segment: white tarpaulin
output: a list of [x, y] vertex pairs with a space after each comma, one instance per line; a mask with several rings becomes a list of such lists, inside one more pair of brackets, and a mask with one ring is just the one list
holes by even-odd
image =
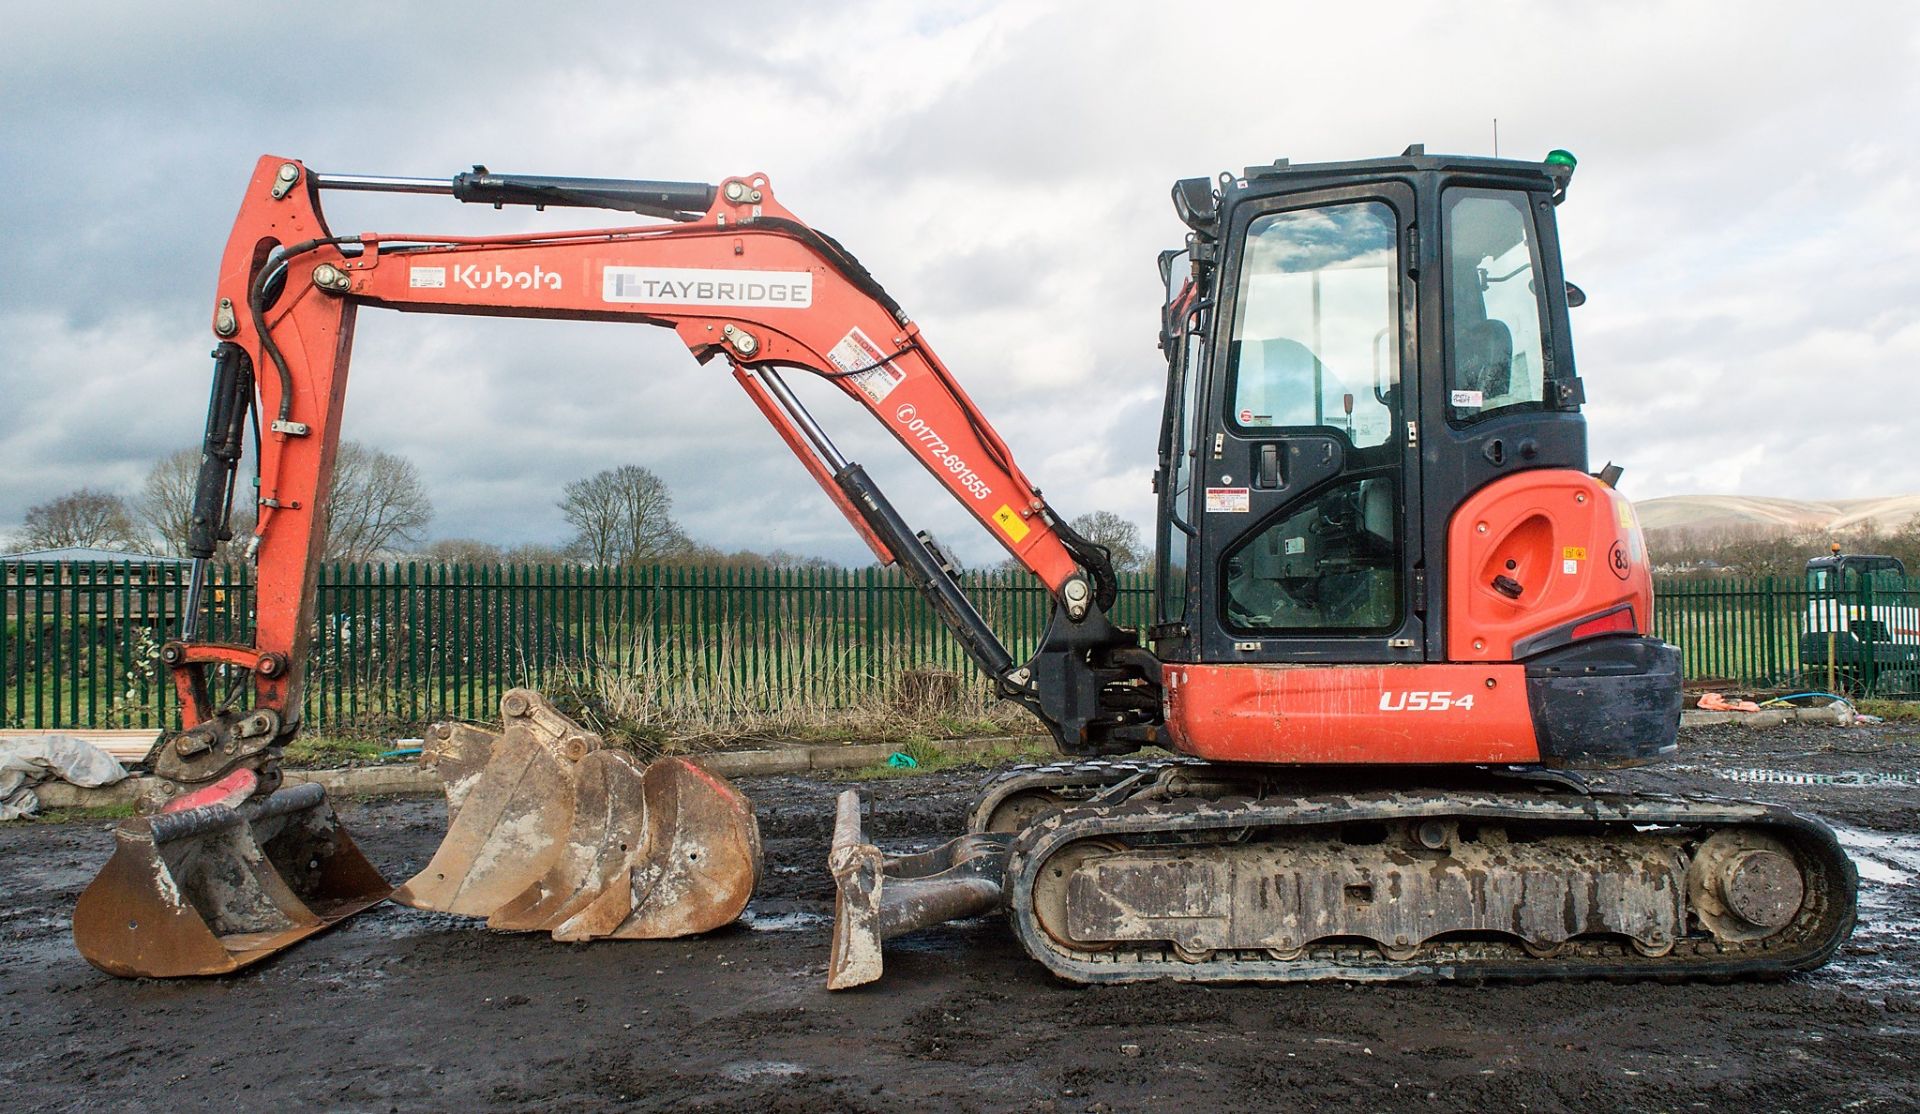
[[31, 787], [52, 777], [87, 788], [115, 783], [129, 775], [119, 762], [95, 745], [70, 735], [48, 734], [0, 739], [0, 822], [37, 813], [40, 800]]

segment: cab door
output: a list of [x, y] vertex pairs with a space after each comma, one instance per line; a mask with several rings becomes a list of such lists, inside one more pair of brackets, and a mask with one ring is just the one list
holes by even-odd
[[1234, 208], [1219, 274], [1220, 289], [1198, 456], [1194, 511], [1199, 529], [1200, 659], [1218, 662], [1388, 662], [1421, 660], [1423, 651], [1418, 413], [1417, 350], [1413, 257], [1414, 191], [1402, 181], [1384, 182], [1241, 201]]

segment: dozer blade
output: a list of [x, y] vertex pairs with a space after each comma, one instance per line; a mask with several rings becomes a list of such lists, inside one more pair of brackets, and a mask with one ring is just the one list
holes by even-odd
[[309, 782], [234, 806], [217, 804], [128, 820], [117, 826], [115, 854], [79, 898], [74, 914], [74, 938], [81, 955], [101, 970], [123, 977], [168, 977], [221, 974], [257, 962], [388, 897], [390, 888], [341, 827], [320, 786]]
[[470, 726], [437, 727], [421, 759], [447, 778], [449, 834], [427, 869], [396, 893], [395, 900], [420, 907], [488, 918], [489, 927], [505, 931], [547, 931], [560, 940], [667, 938], [707, 931], [732, 921], [743, 910], [758, 879], [761, 857], [758, 829], [749, 802], [728, 783], [689, 760], [669, 758], [642, 767], [630, 754], [610, 749], [530, 690], [512, 690], [502, 699], [504, 730], [497, 734]]
[[828, 866], [836, 885], [835, 919], [828, 968], [828, 989], [843, 990], [879, 980], [884, 970], [883, 941], [946, 921], [985, 915], [1000, 908], [1012, 833], [970, 833], [922, 854], [888, 856], [865, 838], [860, 818], [861, 803], [857, 790], [845, 790], [838, 799]]

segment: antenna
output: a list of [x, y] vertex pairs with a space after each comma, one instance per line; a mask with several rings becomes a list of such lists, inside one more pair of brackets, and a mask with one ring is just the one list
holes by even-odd
[[1493, 120], [1493, 156], [1498, 159], [1499, 153], [1499, 134], [1498, 119], [1496, 116]]

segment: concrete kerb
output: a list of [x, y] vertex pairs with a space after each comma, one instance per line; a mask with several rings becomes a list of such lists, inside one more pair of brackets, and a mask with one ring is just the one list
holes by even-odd
[[1696, 709], [1682, 710], [1680, 725], [1684, 728], [1726, 724], [1738, 724], [1751, 728], [1776, 727], [1788, 722], [1807, 723], [1820, 723], [1844, 726], [1853, 722], [1854, 710], [1848, 705], [1828, 705], [1794, 708], [1764, 708], [1759, 711], [1711, 711]]
[[[901, 748], [892, 743], [784, 747], [749, 751], [723, 751], [694, 756], [712, 771], [726, 777], [777, 776], [879, 765]], [[440, 793], [443, 785], [434, 773], [409, 763], [319, 770], [287, 770], [285, 784], [319, 781], [330, 795], [345, 797]], [[44, 809], [128, 806], [155, 778], [135, 777], [104, 788], [84, 788], [52, 781], [35, 787]], [[1737, 722], [1751, 727], [1775, 726], [1784, 721], [1836, 722], [1835, 712], [1822, 708], [1784, 710], [1770, 709], [1762, 713], [1685, 710], [1680, 717], [1684, 728]], [[998, 748], [1021, 749], [1048, 745], [1044, 736], [1006, 736], [974, 739], [934, 740], [936, 750], [962, 757], [976, 757]]]
[[[771, 776], [863, 767], [884, 763], [900, 747], [883, 744], [799, 746], [749, 751], [726, 751], [692, 756], [714, 772], [726, 777]], [[317, 770], [286, 770], [285, 785], [319, 782], [332, 797], [438, 794], [443, 789], [439, 777], [430, 771], [410, 763]], [[109, 786], [86, 788], [50, 781], [35, 788], [44, 809], [97, 808], [131, 805], [140, 793], [158, 779], [137, 776]], [[976, 739], [936, 740], [932, 745], [943, 753], [972, 758], [1000, 748], [1022, 749], [1047, 742], [1040, 736], [1010, 736]]]

